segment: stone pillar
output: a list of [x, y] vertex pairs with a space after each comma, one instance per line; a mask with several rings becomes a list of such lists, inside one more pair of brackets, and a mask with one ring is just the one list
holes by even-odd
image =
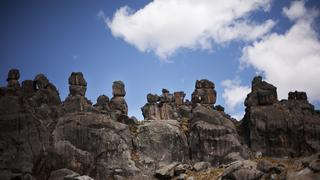
[[214, 83], [208, 80], [205, 79], [199, 80], [196, 81], [195, 90], [192, 94], [192, 104], [194, 105], [198, 103], [207, 107], [208, 107], [212, 108], [216, 101], [216, 94], [215, 87]]
[[183, 91], [178, 91], [180, 92], [174, 92], [174, 100], [176, 105], [179, 106], [184, 104], [184, 99], [186, 95]]
[[11, 69], [10, 71], [9, 69], [7, 81], [8, 82], [7, 87], [10, 88], [19, 88], [20, 86], [20, 84], [18, 80], [19, 80], [20, 76], [20, 74], [18, 69]]
[[160, 97], [158, 95], [149, 93], [147, 96], [147, 102], [141, 109], [145, 120], [157, 120], [161, 119], [160, 115], [160, 111], [157, 103], [160, 99]]
[[78, 95], [81, 96], [85, 96], [85, 95], [87, 88], [87, 83], [83, 76], [82, 72], [72, 72], [72, 73], [68, 80], [69, 84], [69, 96], [74, 96]]
[[121, 81], [115, 81], [114, 83], [113, 81], [112, 92], [113, 96], [110, 102], [110, 106], [111, 110], [118, 111], [120, 111], [121, 114], [127, 115], [128, 113], [128, 107], [126, 102], [124, 98], [125, 94], [126, 96], [125, 86], [123, 82]]

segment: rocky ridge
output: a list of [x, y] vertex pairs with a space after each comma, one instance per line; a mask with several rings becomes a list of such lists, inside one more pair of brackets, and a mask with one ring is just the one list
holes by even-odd
[[62, 102], [58, 90], [45, 75], [39, 74], [32, 80], [25, 80], [20, 84], [19, 80], [20, 76], [19, 70], [13, 69], [8, 72], [7, 86], [0, 89], [0, 179], [9, 180], [19, 179], [23, 180], [40, 179], [58, 180], [67, 179], [117, 179], [250, 179], [320, 179], [320, 114], [308, 100], [306, 92], [293, 91], [288, 93], [288, 100], [278, 101], [276, 87], [264, 81], [258, 76], [252, 80], [252, 90], [245, 99], [246, 112], [242, 121], [238, 122], [225, 113], [223, 106], [215, 105], [217, 96], [214, 83], [205, 79], [196, 81], [195, 88], [190, 101], [184, 99], [186, 95], [183, 91], [171, 93], [166, 89], [161, 90], [163, 95], [147, 94], [147, 103], [141, 108], [144, 118], [143, 122], [128, 116], [128, 106], [125, 100], [125, 84], [121, 81], [115, 81], [112, 86], [112, 99], [105, 95], [99, 96], [95, 104], [86, 98], [87, 83], [82, 72], [72, 72], [68, 80], [69, 86], [69, 96]]

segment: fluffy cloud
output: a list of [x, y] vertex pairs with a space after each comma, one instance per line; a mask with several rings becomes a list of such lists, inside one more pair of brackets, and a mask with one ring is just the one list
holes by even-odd
[[227, 106], [228, 110], [233, 111], [235, 107], [241, 104], [243, 104], [245, 99], [247, 95], [250, 91], [251, 90], [250, 87], [240, 85], [240, 81], [237, 79], [233, 80], [226, 80], [222, 82], [222, 86], [224, 87], [224, 91], [222, 95], [223, 98]]
[[289, 8], [283, 8], [283, 14], [295, 23], [288, 31], [283, 34], [273, 33], [254, 43], [250, 46], [244, 48], [242, 60], [247, 64], [251, 65], [266, 76], [266, 80], [274, 84], [278, 87], [278, 93], [280, 98], [287, 98], [288, 91], [299, 90], [307, 91], [309, 98], [314, 101], [320, 100], [320, 85], [319, 81], [320, 75], [320, 42], [316, 31], [313, 26], [314, 20], [317, 16], [316, 11], [308, 9], [305, 6], [304, 1], [294, 1]]
[[260, 23], [252, 22], [248, 15], [253, 12], [259, 10], [269, 10], [271, 0], [232, 0], [228, 1], [212, 0], [154, 0], [141, 9], [134, 11], [126, 6], [117, 10], [112, 19], [104, 19], [114, 36], [122, 38], [128, 43], [133, 45], [142, 52], [153, 52], [161, 58], [165, 59], [181, 48], [198, 49], [211, 49], [214, 43], [226, 43], [233, 40], [239, 40], [250, 41], [255, 40], [268, 32], [275, 25], [274, 21], [270, 20]]

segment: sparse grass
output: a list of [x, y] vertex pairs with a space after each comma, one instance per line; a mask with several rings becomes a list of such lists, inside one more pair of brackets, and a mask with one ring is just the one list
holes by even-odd
[[186, 173], [188, 176], [189, 177], [193, 177], [197, 180], [216, 180], [220, 177], [221, 177], [225, 169], [226, 168], [211, 168], [205, 171], [196, 172], [194, 171], [186, 171]]

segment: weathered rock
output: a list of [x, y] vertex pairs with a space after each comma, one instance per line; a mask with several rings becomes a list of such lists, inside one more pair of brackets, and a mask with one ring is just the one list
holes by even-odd
[[183, 162], [189, 159], [188, 152], [188, 146], [187, 139], [184, 133], [179, 130], [180, 126], [178, 122], [174, 120], [169, 120], [165, 121], [154, 121], [146, 122], [142, 125], [138, 126], [138, 133], [137, 137], [138, 145], [138, 149], [140, 153], [141, 159], [148, 157], [152, 159], [157, 162], [164, 162], [169, 163], [175, 161], [179, 162]]
[[224, 172], [221, 179], [224, 180], [230, 179], [243, 180], [253, 180], [260, 179], [263, 175], [263, 173], [261, 171], [257, 170], [257, 163], [252, 161], [246, 160], [242, 161], [237, 161], [232, 163]]
[[113, 111], [115, 111], [117, 117], [122, 114], [127, 115], [128, 113], [128, 106], [124, 98], [125, 94], [126, 94], [125, 90], [125, 86], [123, 82], [121, 81], [116, 81], [114, 82], [113, 83], [112, 89], [113, 93], [113, 96], [109, 104], [110, 109]]
[[[301, 95], [303, 100], [298, 100], [292, 97], [290, 100], [275, 101], [276, 94], [275, 87], [263, 81], [254, 79], [253, 82], [252, 92], [248, 95], [246, 100], [247, 104], [246, 112], [242, 124], [243, 131], [246, 142], [253, 151], [260, 152], [264, 155], [271, 156], [287, 156], [295, 157], [303, 155], [308, 155], [316, 152], [320, 150], [320, 144], [319, 140], [320, 134], [320, 113], [316, 112], [313, 106], [305, 99], [306, 95]], [[263, 87], [265, 91], [268, 87], [270, 93], [275, 98], [267, 105], [259, 103], [248, 103], [248, 99], [252, 98], [256, 92], [260, 87]], [[288, 95], [296, 97], [298, 93], [293, 93], [296, 95]]]
[[208, 169], [210, 167], [210, 163], [206, 162], [198, 162], [193, 165], [193, 169], [198, 172], [204, 170]]
[[124, 97], [126, 95], [125, 86], [123, 82], [121, 81], [114, 81], [112, 87], [112, 92], [113, 96], [120, 96]]
[[64, 180], [66, 178], [70, 179], [71, 178], [79, 176], [79, 174], [71, 170], [64, 168], [63, 169], [59, 169], [52, 172], [51, 172], [50, 176], [48, 180]]
[[118, 111], [120, 116], [121, 113], [122, 114], [127, 115], [128, 113], [128, 106], [124, 98], [125, 97], [120, 96], [116, 96], [112, 98], [109, 104], [110, 109], [114, 111]]
[[227, 159], [223, 158], [228, 154], [232, 152], [239, 152], [242, 156], [246, 157], [246, 152], [245, 154], [244, 149], [240, 143], [235, 127], [231, 120], [227, 118], [220, 112], [215, 110], [211, 110], [202, 106], [198, 106], [192, 110], [192, 117], [190, 127], [190, 137], [189, 137], [191, 153], [192, 160], [197, 162], [202, 161], [211, 162], [214, 166], [223, 163]]
[[214, 83], [208, 80], [204, 79], [200, 80], [197, 80], [196, 83], [194, 92], [192, 94], [192, 103], [195, 104], [199, 103], [203, 105], [208, 107], [212, 107], [215, 104], [216, 100], [216, 91], [213, 89], [215, 88]]
[[179, 106], [184, 104], [184, 99], [186, 95], [183, 91], [178, 91], [180, 92], [174, 92], [174, 98], [175, 104]]
[[108, 96], [104, 95], [100, 95], [97, 99], [97, 102], [94, 106], [99, 108], [103, 110], [107, 110], [110, 111], [109, 104], [110, 101]]
[[315, 172], [313, 171], [309, 168], [306, 168], [302, 169], [302, 170], [290, 173], [287, 175], [286, 179], [293, 180], [316, 180], [320, 179], [320, 174], [319, 172]]
[[68, 80], [69, 84], [69, 92], [70, 92], [69, 96], [74, 96], [78, 95], [81, 96], [85, 96], [85, 95], [87, 88], [87, 83], [83, 76], [84, 75], [80, 72], [72, 72]]
[[8, 88], [19, 88], [20, 86], [19, 81], [18, 81], [20, 77], [20, 74], [18, 69], [11, 69], [10, 71], [9, 69], [7, 80], [8, 84], [7, 85]]
[[168, 165], [162, 167], [155, 172], [155, 177], [161, 179], [171, 179], [174, 175], [174, 171], [175, 165], [176, 167], [178, 163], [174, 162], [175, 163], [172, 163]]
[[288, 95], [288, 100], [308, 100], [306, 92], [302, 92], [296, 91], [294, 92], [289, 92]]
[[121, 175], [127, 176], [135, 174], [139, 169], [136, 168], [135, 163], [131, 160], [132, 140], [128, 126], [117, 122], [104, 115], [93, 113], [71, 113], [60, 118], [56, 127], [53, 133], [54, 141], [54, 146], [57, 153], [62, 156], [66, 162], [68, 167], [75, 170], [80, 173], [89, 174], [99, 180], [101, 179], [105, 179], [109, 176], [117, 172], [117, 169], [122, 169], [120, 176]]
[[149, 93], [148, 95], [147, 93], [147, 102], [150, 103], [158, 103], [156, 102], [160, 101], [160, 97], [158, 95]]
[[141, 108], [142, 112], [143, 115], [145, 120], [159, 120], [161, 119], [160, 112], [158, 105], [159, 104], [153, 103], [155, 104], [151, 103], [148, 103], [146, 104]]
[[249, 107], [259, 105], [271, 105], [277, 102], [277, 96], [276, 87], [264, 81], [262, 81], [262, 77], [260, 76], [256, 76], [252, 81], [252, 89], [251, 87], [252, 92], [248, 94], [246, 99], [245, 102], [245, 106]]

